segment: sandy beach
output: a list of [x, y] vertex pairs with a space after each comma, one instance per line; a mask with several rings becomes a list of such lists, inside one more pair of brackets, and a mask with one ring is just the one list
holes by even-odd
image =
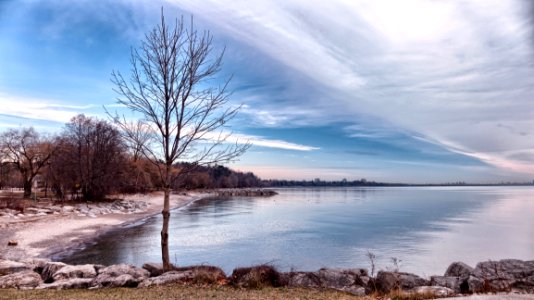
[[[124, 197], [124, 200], [133, 201], [142, 201], [148, 204], [146, 209], [133, 213], [113, 213], [88, 217], [73, 213], [67, 214], [51, 214], [20, 219], [0, 218], [0, 259], [12, 259], [17, 260], [29, 258], [48, 258], [59, 253], [67, 253], [83, 247], [84, 245], [110, 230], [133, 223], [141, 221], [146, 218], [160, 213], [163, 207], [163, 193], [153, 193], [145, 195], [131, 195]], [[200, 194], [177, 195], [171, 195], [170, 202], [173, 209], [185, 206], [209, 194]], [[7, 246], [10, 239], [17, 242], [18, 246]], [[67, 201], [64, 205], [70, 205]]]

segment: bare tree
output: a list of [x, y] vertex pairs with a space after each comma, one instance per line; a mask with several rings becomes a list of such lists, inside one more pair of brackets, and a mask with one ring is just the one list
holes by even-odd
[[24, 191], [24, 197], [27, 198], [31, 197], [33, 180], [50, 158], [56, 148], [51, 141], [43, 138], [31, 127], [30, 128], [14, 129], [10, 129], [0, 135], [0, 150], [3, 154], [4, 164], [7, 162], [15, 166], [22, 176]]
[[[189, 168], [173, 169], [173, 164], [179, 160], [189, 162], [191, 166], [207, 165], [234, 160], [249, 148], [249, 143], [229, 143], [229, 134], [223, 131], [225, 126], [236, 114], [239, 108], [228, 106], [229, 96], [227, 90], [228, 80], [219, 86], [213, 87], [214, 75], [220, 70], [224, 51], [213, 56], [213, 37], [207, 30], [199, 34], [194, 27], [192, 18], [189, 26], [184, 26], [183, 18], [176, 20], [174, 26], [167, 25], [162, 10], [161, 23], [148, 33], [138, 50], [131, 50], [131, 76], [127, 82], [120, 72], [112, 72], [112, 81], [116, 86], [115, 91], [119, 94], [118, 103], [124, 105], [142, 117], [142, 121], [146, 126], [145, 130], [150, 130], [150, 139], [141, 147], [141, 151], [152, 163], [158, 167], [164, 192], [163, 223], [161, 235], [162, 260], [165, 271], [170, 269], [168, 241], [168, 229], [170, 214], [169, 199], [173, 177], [192, 170]], [[115, 115], [113, 120], [125, 131], [133, 130], [124, 120]]]
[[[62, 138], [57, 141], [59, 148], [51, 163], [51, 177], [58, 187], [67, 187], [74, 192], [81, 191], [81, 195], [84, 200], [101, 200], [109, 193], [119, 189], [126, 166], [125, 161], [125, 147], [118, 130], [111, 124], [103, 120], [87, 117], [82, 114], [74, 117], [66, 125], [62, 133]], [[56, 187], [56, 192], [63, 194], [63, 188], [59, 191]]]

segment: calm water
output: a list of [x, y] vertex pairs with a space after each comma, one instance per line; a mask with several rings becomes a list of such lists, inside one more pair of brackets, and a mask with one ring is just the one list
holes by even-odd
[[[278, 190], [279, 195], [269, 198], [235, 198], [202, 200], [172, 213], [170, 227], [171, 261], [180, 265], [209, 264], [221, 266], [227, 272], [238, 266], [266, 263], [271, 263], [282, 269], [315, 270], [322, 267], [370, 267], [366, 255], [368, 250], [376, 255], [379, 269], [393, 269], [392, 256], [400, 260], [400, 270], [425, 275], [442, 274], [450, 262], [460, 260], [472, 265], [479, 261], [506, 258], [534, 259], [534, 187], [457, 187], [419, 188], [409, 187], [404, 188], [295, 188]], [[140, 225], [120, 229], [105, 236], [94, 245], [64, 260], [73, 263], [93, 263], [110, 264], [122, 262], [138, 265], [149, 261], [160, 262], [160, 236], [161, 216], [157, 215]]]

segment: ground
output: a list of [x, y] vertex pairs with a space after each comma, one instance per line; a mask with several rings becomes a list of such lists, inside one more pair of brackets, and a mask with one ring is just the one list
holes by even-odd
[[[0, 258], [16, 260], [37, 257], [48, 257], [52, 254], [62, 251], [67, 251], [81, 247], [103, 233], [115, 227], [136, 222], [153, 215], [160, 213], [163, 207], [163, 193], [154, 193], [152, 194], [127, 196], [124, 200], [137, 200], [147, 202], [149, 206], [145, 210], [135, 213], [122, 214], [114, 213], [103, 215], [97, 215], [93, 217], [80, 216], [74, 213], [68, 214], [53, 214], [16, 219], [5, 217], [0, 217]], [[185, 205], [204, 196], [203, 194], [193, 194], [191, 195], [171, 195], [171, 204], [173, 208]], [[19, 244], [14, 247], [7, 245], [9, 240], [16, 240]], [[60, 205], [73, 205], [66, 202]]]

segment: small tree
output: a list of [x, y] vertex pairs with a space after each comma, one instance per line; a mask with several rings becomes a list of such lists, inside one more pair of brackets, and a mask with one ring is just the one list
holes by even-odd
[[[147, 126], [139, 126], [145, 130], [150, 131], [150, 139], [140, 147], [141, 151], [152, 163], [158, 167], [164, 192], [163, 223], [161, 234], [162, 261], [165, 271], [170, 269], [168, 241], [168, 229], [170, 214], [169, 200], [173, 178], [189, 171], [193, 168], [174, 169], [173, 164], [179, 160], [189, 162], [192, 167], [230, 161], [243, 154], [250, 144], [227, 143], [228, 135], [221, 130], [236, 114], [239, 107], [226, 107], [228, 103], [227, 80], [220, 86], [212, 88], [214, 76], [221, 68], [223, 52], [213, 56], [212, 37], [209, 32], [198, 33], [193, 24], [193, 19], [188, 27], [184, 26], [183, 19], [177, 20], [173, 26], [167, 25], [162, 11], [160, 24], [147, 34], [139, 49], [132, 50], [131, 57], [132, 70], [130, 79], [126, 81], [120, 72], [112, 72], [112, 80], [119, 95], [118, 102], [142, 116], [142, 122]], [[133, 130], [124, 119], [114, 115], [114, 121], [126, 132]], [[126, 137], [138, 136], [130, 133]]]
[[48, 161], [56, 148], [50, 140], [40, 137], [38, 133], [31, 127], [30, 128], [14, 129], [10, 129], [0, 135], [0, 151], [2, 152], [4, 166], [7, 163], [13, 164], [20, 173], [23, 179], [24, 197], [27, 198], [31, 197], [33, 181], [41, 169]]

